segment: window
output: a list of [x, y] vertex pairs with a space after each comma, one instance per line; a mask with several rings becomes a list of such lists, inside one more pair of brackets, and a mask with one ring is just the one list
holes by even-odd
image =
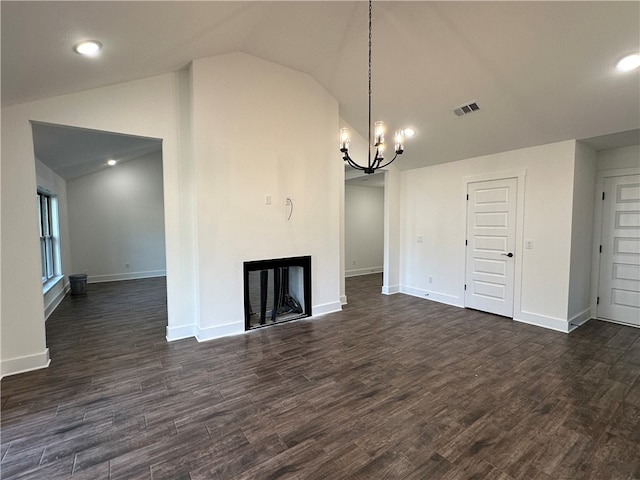
[[60, 264], [60, 258], [58, 244], [58, 229], [57, 204], [55, 196], [43, 190], [38, 190], [37, 192], [41, 256], [42, 274], [42, 283], [45, 284], [61, 273]]

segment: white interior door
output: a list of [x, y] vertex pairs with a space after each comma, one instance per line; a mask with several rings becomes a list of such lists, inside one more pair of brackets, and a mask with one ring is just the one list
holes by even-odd
[[605, 177], [604, 182], [604, 194], [602, 218], [602, 234], [600, 264], [598, 317], [637, 326], [640, 326], [640, 175], [628, 175], [617, 177]]
[[467, 241], [465, 299], [465, 306], [471, 308], [513, 318], [516, 218], [517, 177], [497, 180], [469, 183], [467, 187]]

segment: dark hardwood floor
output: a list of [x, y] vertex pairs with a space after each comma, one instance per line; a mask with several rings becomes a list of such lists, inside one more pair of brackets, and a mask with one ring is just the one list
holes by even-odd
[[593, 320], [568, 336], [495, 316], [402, 295], [380, 296], [380, 275], [347, 279], [348, 304], [342, 312], [253, 331], [248, 334], [200, 343], [192, 339], [166, 343], [165, 279], [156, 279], [89, 285], [87, 297], [67, 297], [47, 322], [47, 338], [52, 360], [50, 368], [5, 378], [1, 385], [1, 475], [3, 479], [418, 479], [422, 480], [495, 479], [606, 479], [619, 480], [640, 479], [640, 330]]

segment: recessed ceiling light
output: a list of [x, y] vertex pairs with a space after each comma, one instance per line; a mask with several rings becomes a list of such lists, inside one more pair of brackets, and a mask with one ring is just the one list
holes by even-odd
[[415, 131], [414, 129], [409, 127], [404, 129], [404, 136], [408, 138], [414, 136], [416, 132]]
[[107, 165], [111, 166], [115, 166], [117, 163], [117, 161], [113, 159], [111, 159], [107, 161]]
[[616, 67], [619, 71], [623, 72], [627, 72], [631, 71], [640, 67], [640, 54], [632, 54], [623, 58], [617, 63]]
[[89, 40], [87, 41], [80, 42], [74, 46], [74, 51], [82, 55], [89, 56], [95, 56], [99, 52], [103, 45], [99, 42], [94, 40]]

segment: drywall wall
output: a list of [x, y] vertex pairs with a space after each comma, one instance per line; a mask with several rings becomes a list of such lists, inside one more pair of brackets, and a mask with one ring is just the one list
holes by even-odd
[[392, 294], [400, 292], [401, 230], [401, 173], [396, 165], [391, 165], [386, 168], [385, 178], [384, 219], [384, 266], [382, 294]]
[[473, 178], [492, 176], [497, 178], [523, 175], [523, 182], [517, 186], [524, 200], [520, 229], [523, 238], [533, 241], [533, 249], [524, 249], [522, 244], [516, 246], [516, 291], [514, 318], [519, 320], [565, 331], [567, 327], [568, 298], [575, 147], [575, 141], [568, 141], [480, 157], [402, 172], [401, 213], [401, 291], [459, 306], [464, 305], [465, 259], [466, 182]]
[[573, 188], [571, 236], [571, 253], [569, 287], [568, 321], [575, 325], [579, 325], [587, 321], [592, 317], [590, 297], [591, 271], [593, 251], [594, 193], [596, 181], [596, 174], [597, 152], [587, 145], [577, 142], [576, 146]]
[[73, 273], [87, 273], [89, 283], [166, 275], [162, 163], [162, 152], [158, 151], [96, 172], [67, 181], [70, 239]]
[[44, 293], [44, 298], [45, 318], [48, 318], [50, 314], [62, 300], [69, 289], [69, 283], [68, 276], [71, 272], [71, 262], [69, 228], [68, 217], [66, 181], [54, 172], [48, 167], [36, 158], [35, 162], [37, 187], [42, 188], [50, 192], [56, 196], [58, 208], [59, 238], [60, 254], [62, 277]]
[[188, 89], [185, 73], [179, 72], [43, 100], [2, 108], [2, 177], [1, 200], [3, 225], [11, 225], [12, 229], [2, 228], [2, 256], [1, 355], [1, 371], [3, 375], [47, 366], [49, 359], [45, 336], [36, 207], [34, 191], [36, 180], [30, 120], [162, 139], [167, 264], [168, 327], [178, 330], [184, 325], [193, 325], [195, 320], [194, 281], [197, 268], [194, 251], [194, 217], [188, 209], [192, 204], [192, 177], [190, 164], [188, 123], [184, 121]]
[[[306, 75], [246, 55], [236, 54], [196, 61], [189, 70], [9, 107], [2, 108], [2, 179], [1, 200], [3, 224], [12, 224], [12, 229], [2, 229], [2, 294], [1, 315], [2, 351], [0, 355], [2, 375], [44, 367], [50, 362], [45, 335], [35, 197], [36, 178], [30, 120], [162, 139], [168, 314], [167, 339], [195, 336], [202, 339], [243, 331], [242, 261], [312, 254], [313, 315], [340, 309], [340, 233], [340, 192], [344, 184], [342, 165], [336, 156], [334, 139], [338, 130], [338, 104], [326, 91]], [[284, 196], [292, 198], [294, 210], [290, 219]], [[273, 199], [271, 205], [266, 205], [267, 194]]]
[[605, 150], [597, 152], [597, 170], [632, 168], [636, 168], [640, 167], [640, 145], [621, 148]]
[[384, 188], [353, 185], [346, 183], [345, 189], [345, 273], [347, 277], [383, 271], [384, 253]]
[[[196, 334], [200, 340], [244, 331], [243, 265], [245, 261], [308, 255], [312, 255], [312, 303], [313, 315], [340, 309], [340, 193], [344, 180], [343, 167], [336, 158], [336, 140], [339, 120], [337, 102], [309, 76], [241, 53], [195, 60], [192, 66], [193, 149], [195, 162], [198, 257], [199, 319]], [[293, 209], [285, 202], [286, 195], [292, 199]]]

